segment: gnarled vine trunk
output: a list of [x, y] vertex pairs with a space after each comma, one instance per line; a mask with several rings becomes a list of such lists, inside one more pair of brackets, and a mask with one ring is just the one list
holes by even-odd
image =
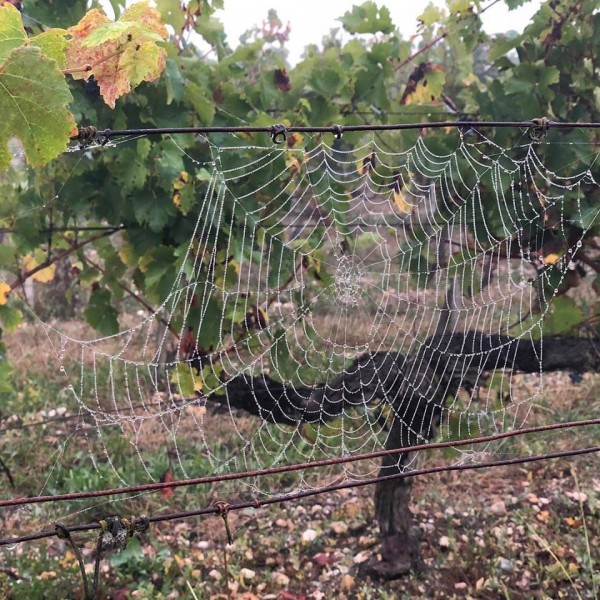
[[[238, 375], [225, 384], [225, 394], [211, 396], [210, 400], [243, 410], [270, 422], [293, 424], [301, 422], [314, 423], [332, 419], [346, 410], [379, 399], [384, 399], [392, 410], [384, 448], [390, 450], [422, 444], [431, 438], [447, 398], [455, 397], [461, 387], [469, 391], [485, 377], [485, 373], [500, 368], [523, 372], [570, 370], [579, 372], [599, 370], [600, 366], [600, 348], [595, 340], [548, 335], [542, 342], [497, 335], [490, 336], [477, 332], [431, 336], [422, 346], [417, 354], [408, 357], [396, 352], [380, 352], [361, 355], [331, 384], [308, 387], [287, 386], [264, 375], [254, 377], [246, 374]], [[412, 524], [409, 506], [412, 478], [397, 478], [378, 482], [375, 495], [376, 517], [380, 528], [383, 560], [370, 566], [370, 571], [383, 577], [395, 577], [415, 567], [418, 556], [418, 537]], [[380, 470], [380, 476], [397, 474], [414, 467], [410, 453], [384, 455]]]

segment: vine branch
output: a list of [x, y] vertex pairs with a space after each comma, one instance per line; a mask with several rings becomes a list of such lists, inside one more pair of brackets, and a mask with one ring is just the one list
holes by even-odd
[[10, 286], [11, 291], [21, 286], [31, 277], [40, 271], [53, 265], [59, 262], [74, 252], [91, 243], [103, 238], [109, 237], [120, 230], [116, 229], [114, 230], [106, 231], [81, 241], [74, 243], [68, 248], [55, 256], [44, 261], [35, 267], [19, 275], [15, 281]]

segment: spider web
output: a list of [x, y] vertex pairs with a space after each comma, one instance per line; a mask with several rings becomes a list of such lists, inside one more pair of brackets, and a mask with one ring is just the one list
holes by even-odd
[[[66, 380], [69, 409], [80, 415], [77, 431], [85, 437], [88, 455], [96, 469], [121, 485], [158, 481], [161, 474], [148, 456], [148, 447], [161, 447], [177, 477], [190, 478], [349, 456], [437, 439], [450, 441], [524, 426], [531, 406], [543, 394], [543, 327], [563, 280], [573, 271], [586, 226], [574, 237], [565, 230], [565, 211], [587, 225], [583, 189], [598, 185], [589, 166], [561, 175], [547, 170], [538, 155], [539, 144], [524, 140], [508, 150], [479, 134], [457, 134], [455, 148], [446, 154], [434, 152], [425, 134], [407, 151], [393, 152], [393, 137], [378, 136], [354, 145], [345, 137], [331, 144], [321, 137], [262, 147], [236, 137], [230, 145], [211, 143], [212, 161], [195, 167], [207, 169], [195, 227], [159, 307], [115, 335], [81, 340], [57, 326], [43, 325]], [[254, 496], [269, 495], [376, 476], [382, 467], [376, 459], [343, 465], [326, 476], [313, 472], [284, 477], [246, 479], [236, 487]], [[521, 346], [537, 348], [537, 374], [528, 390], [514, 389], [513, 360]], [[57, 479], [70, 437], [62, 443], [46, 485]], [[414, 459], [395, 455], [387, 467], [412, 468]], [[467, 449], [458, 461], [478, 459]], [[115, 451], [115, 431], [123, 440]]]

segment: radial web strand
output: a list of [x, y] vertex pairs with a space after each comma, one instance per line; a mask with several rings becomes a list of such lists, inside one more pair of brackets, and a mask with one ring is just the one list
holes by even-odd
[[[85, 337], [60, 324], [40, 323], [46, 333], [46, 350], [56, 359], [66, 384], [62, 401], [77, 420], [66, 426], [56, 455], [48, 458], [49, 472], [45, 491], [51, 490], [69, 467], [64, 456], [71, 444], [83, 449], [101, 476], [98, 485], [129, 485], [160, 480], [161, 473], [152, 457], [162, 451], [176, 478], [191, 478], [348, 456], [431, 441], [461, 439], [524, 427], [533, 403], [544, 403], [544, 336], [563, 283], [579, 269], [578, 251], [592, 222], [585, 192], [598, 187], [594, 153], [581, 163], [550, 172], [539, 157], [539, 144], [525, 140], [507, 150], [482, 135], [456, 134], [452, 152], [435, 152], [424, 134], [406, 151], [394, 152], [392, 141], [381, 134], [355, 144], [318, 137], [265, 147], [231, 136], [232, 144], [211, 145], [212, 159], [205, 164], [190, 242], [177, 252], [177, 268], [166, 272], [153, 263], [140, 266], [161, 300], [153, 312], [128, 315], [120, 332], [104, 338]], [[259, 497], [385, 474], [379, 460], [362, 460], [329, 471], [242, 480], [228, 490]], [[458, 461], [483, 460], [494, 447], [460, 450]], [[414, 459], [395, 455], [389, 466], [415, 467]], [[121, 257], [127, 255], [126, 233], [113, 239]], [[115, 450], [114, 434], [122, 440]]]

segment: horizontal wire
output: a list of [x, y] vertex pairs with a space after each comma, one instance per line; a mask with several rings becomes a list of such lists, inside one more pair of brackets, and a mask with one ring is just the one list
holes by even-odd
[[561, 122], [545, 119], [543, 123], [537, 119], [525, 121], [448, 121], [393, 124], [385, 124], [313, 126], [284, 126], [279, 124], [271, 126], [228, 126], [159, 128], [111, 129], [97, 130], [97, 137], [108, 139], [115, 137], [141, 135], [181, 134], [239, 133], [265, 133], [280, 136], [286, 133], [331, 133], [338, 136], [348, 132], [390, 131], [401, 130], [454, 127], [465, 128], [488, 127], [513, 128], [542, 128], [544, 131], [551, 128], [565, 129], [572, 128], [600, 128], [600, 122]]
[[[322, 488], [275, 496], [264, 500], [256, 500], [227, 505], [227, 512], [252, 508], [258, 508], [272, 504], [282, 503], [346, 489], [363, 487], [383, 482], [414, 477], [436, 473], [489, 468], [501, 466], [521, 464], [588, 454], [600, 452], [600, 446], [594, 446], [585, 448], [501, 460], [478, 464], [447, 465], [416, 470], [327, 486]], [[212, 514], [223, 514], [223, 507], [211, 506], [202, 509], [156, 515], [145, 519], [149, 523], [156, 523], [177, 520]], [[0, 546], [5, 546], [57, 536], [57, 530], [49, 530], [34, 534], [0, 539]], [[63, 528], [70, 533], [75, 533], [101, 529], [101, 525], [97, 523], [87, 523]]]
[[78, 500], [142, 492], [153, 492], [168, 488], [186, 487], [219, 482], [251, 478], [350, 463], [365, 460], [419, 451], [478, 444], [527, 434], [594, 425], [600, 425], [600, 418], [581, 421], [558, 423], [527, 428], [474, 438], [409, 446], [395, 449], [383, 450], [360, 454], [291, 465], [248, 471], [166, 482], [151, 483], [110, 489], [23, 498], [16, 498], [0, 501], [0, 508], [55, 502]]
[[[77, 232], [100, 231], [114, 231], [127, 229], [127, 225], [106, 225], [104, 226], [79, 226], [51, 227], [38, 230], [39, 234], [58, 232], [72, 232], [77, 233]], [[10, 233], [14, 233], [18, 230], [14, 228], [0, 227], [0, 234]]]

